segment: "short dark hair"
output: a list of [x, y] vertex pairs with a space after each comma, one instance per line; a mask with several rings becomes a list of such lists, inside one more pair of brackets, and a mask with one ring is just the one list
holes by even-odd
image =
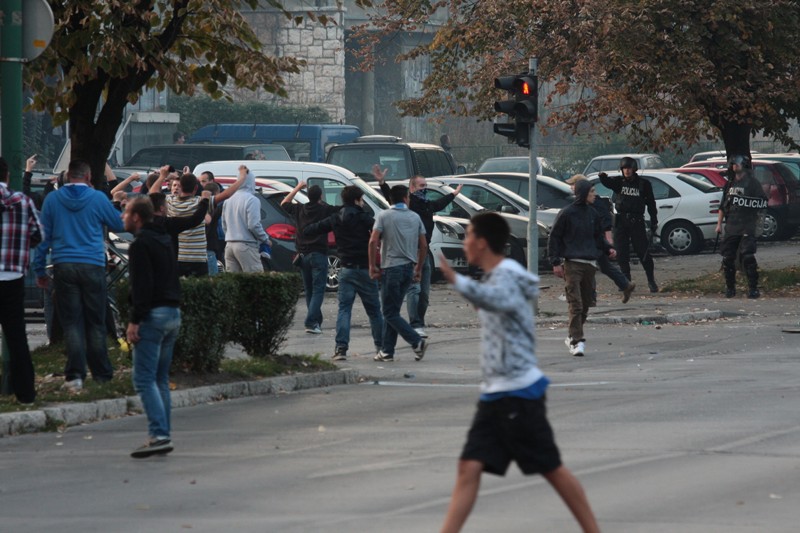
[[211, 181], [202, 186], [204, 191], [209, 191], [214, 195], [219, 194], [221, 190], [219, 184], [215, 182]]
[[205, 171], [201, 173], [201, 177], [203, 175], [208, 175], [209, 180], [213, 182], [215, 179], [213, 172], [209, 171]]
[[510, 231], [507, 221], [499, 214], [494, 212], [478, 213], [472, 217], [470, 223], [472, 231], [475, 236], [486, 240], [490, 250], [496, 254], [504, 254], [506, 244], [510, 235]]
[[147, 177], [145, 182], [145, 186], [148, 192], [153, 185], [159, 177], [159, 173], [155, 172], [151, 172]]
[[315, 203], [319, 202], [322, 196], [322, 191], [321, 187], [317, 185], [312, 185], [314, 186], [309, 187], [307, 191], [307, 195], [310, 203]]
[[161, 192], [155, 192], [148, 195], [155, 212], [160, 211], [166, 203], [166, 195]]
[[66, 180], [79, 179], [85, 179], [91, 176], [91, 168], [89, 164], [83, 161], [79, 160], [73, 160], [69, 162]]
[[180, 131], [177, 131], [173, 133], [173, 142], [174, 142], [178, 141], [181, 137], [185, 137], [185, 133], [184, 133]]
[[8, 180], [9, 174], [9, 166], [6, 160], [2, 157], [0, 157], [0, 181], [4, 182]]
[[195, 175], [191, 173], [187, 173], [180, 176], [180, 187], [182, 192], [186, 194], [194, 194], [197, 189], [198, 185], [198, 181]]
[[358, 186], [352, 185], [343, 188], [341, 192], [341, 197], [344, 204], [350, 205], [354, 205], [356, 201], [362, 198], [364, 194], [362, 190]]
[[403, 203], [408, 195], [409, 188], [404, 185], [394, 185], [390, 190], [390, 198], [392, 204]]
[[143, 223], [149, 223], [153, 221], [154, 215], [154, 207], [152, 201], [147, 196], [139, 196], [130, 200], [127, 205], [130, 214], [138, 214]]

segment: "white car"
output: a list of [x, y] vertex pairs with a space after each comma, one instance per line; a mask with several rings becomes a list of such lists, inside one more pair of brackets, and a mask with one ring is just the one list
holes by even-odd
[[[385, 199], [362, 179], [343, 167], [321, 163], [285, 161], [251, 160], [241, 161], [221, 161], [202, 163], [195, 168], [193, 173], [198, 176], [203, 172], [210, 171], [216, 176], [237, 176], [239, 165], [245, 165], [257, 178], [263, 178], [280, 181], [294, 187], [301, 179], [310, 186], [319, 185], [323, 192], [322, 200], [331, 205], [341, 205], [341, 191], [345, 186], [356, 185], [364, 192], [364, 199], [368, 210], [375, 214], [390, 207]], [[436, 216], [429, 253], [433, 259], [434, 268], [439, 266], [441, 254], [445, 256], [456, 270], [465, 273], [469, 271], [463, 248], [464, 228], [451, 218]], [[338, 285], [339, 259], [333, 251], [328, 258], [329, 266], [328, 289], [335, 289]]]
[[[702, 250], [706, 241], [716, 238], [715, 229], [722, 196], [722, 192], [720, 188], [682, 173], [669, 171], [645, 170], [638, 174], [651, 183], [658, 211], [658, 235], [661, 244], [671, 255], [683, 255], [696, 253]], [[590, 179], [598, 195], [611, 198], [614, 193], [600, 182], [599, 177], [594, 177]], [[608, 176], [620, 176], [619, 171]], [[649, 220], [649, 214], [645, 211], [645, 218]]]
[[635, 159], [639, 170], [665, 168], [666, 166], [660, 156], [655, 154], [643, 153], [624, 153], [622, 154], [611, 154], [594, 157], [587, 165], [583, 173], [586, 177], [591, 177], [601, 172], [611, 173], [620, 170], [619, 166], [620, 160], [624, 157], [629, 157]]

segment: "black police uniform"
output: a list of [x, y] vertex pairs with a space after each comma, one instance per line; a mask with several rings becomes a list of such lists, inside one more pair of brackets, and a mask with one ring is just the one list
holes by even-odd
[[632, 245], [645, 271], [651, 291], [656, 293], [658, 289], [654, 276], [654, 263], [649, 251], [649, 240], [646, 230], [644, 216], [645, 208], [649, 213], [652, 231], [656, 231], [658, 223], [657, 218], [657, 210], [651, 184], [634, 172], [633, 176], [626, 180], [624, 176], [610, 177], [604, 173], [600, 173], [599, 177], [602, 184], [614, 192], [614, 202], [617, 214], [615, 218], [613, 231], [614, 245], [617, 251], [617, 260], [621, 270], [629, 280], [631, 279], [630, 268], [630, 245]]
[[737, 254], [748, 280], [750, 292], [748, 296], [752, 298], [758, 297], [758, 265], [755, 257], [756, 249], [756, 231], [760, 212], [767, 208], [767, 198], [759, 182], [754, 178], [751, 170], [744, 169], [740, 179], [731, 178], [724, 188], [722, 208], [725, 219], [725, 233], [720, 252], [723, 258], [723, 267], [727, 289], [726, 296], [731, 297], [735, 295]]

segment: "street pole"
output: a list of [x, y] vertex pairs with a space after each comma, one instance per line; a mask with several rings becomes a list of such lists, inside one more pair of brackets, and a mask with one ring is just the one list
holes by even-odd
[[[535, 138], [536, 128], [536, 123], [532, 121], [529, 125], [530, 158], [529, 171], [529, 203], [530, 205], [528, 227], [528, 270], [533, 273], [538, 275], [538, 261], [539, 249], [538, 245], [539, 233], [537, 218], [537, 189], [536, 180], [538, 172], [538, 164]], [[529, 59], [529, 73], [536, 79], [536, 74], [538, 67], [538, 59], [534, 57]], [[538, 299], [534, 299], [534, 317], [538, 312]]]
[[[22, 0], [0, 0], [0, 9], [3, 23], [0, 27], [0, 108], [1, 123], [0, 128], [0, 152], [9, 165], [10, 175], [10, 188], [20, 190], [22, 183], [22, 55], [23, 36], [22, 25]], [[2, 382], [0, 382], [0, 394], [12, 394], [9, 376], [10, 356], [4, 336], [2, 350]]]

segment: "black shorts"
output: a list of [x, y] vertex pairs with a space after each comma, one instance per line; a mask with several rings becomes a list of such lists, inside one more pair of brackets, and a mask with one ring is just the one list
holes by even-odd
[[553, 431], [546, 417], [545, 398], [533, 400], [510, 397], [488, 402], [480, 401], [461, 456], [461, 460], [474, 460], [483, 463], [485, 472], [503, 476], [512, 460], [516, 462], [522, 472], [527, 475], [550, 472], [561, 466], [560, 454], [554, 439]]

